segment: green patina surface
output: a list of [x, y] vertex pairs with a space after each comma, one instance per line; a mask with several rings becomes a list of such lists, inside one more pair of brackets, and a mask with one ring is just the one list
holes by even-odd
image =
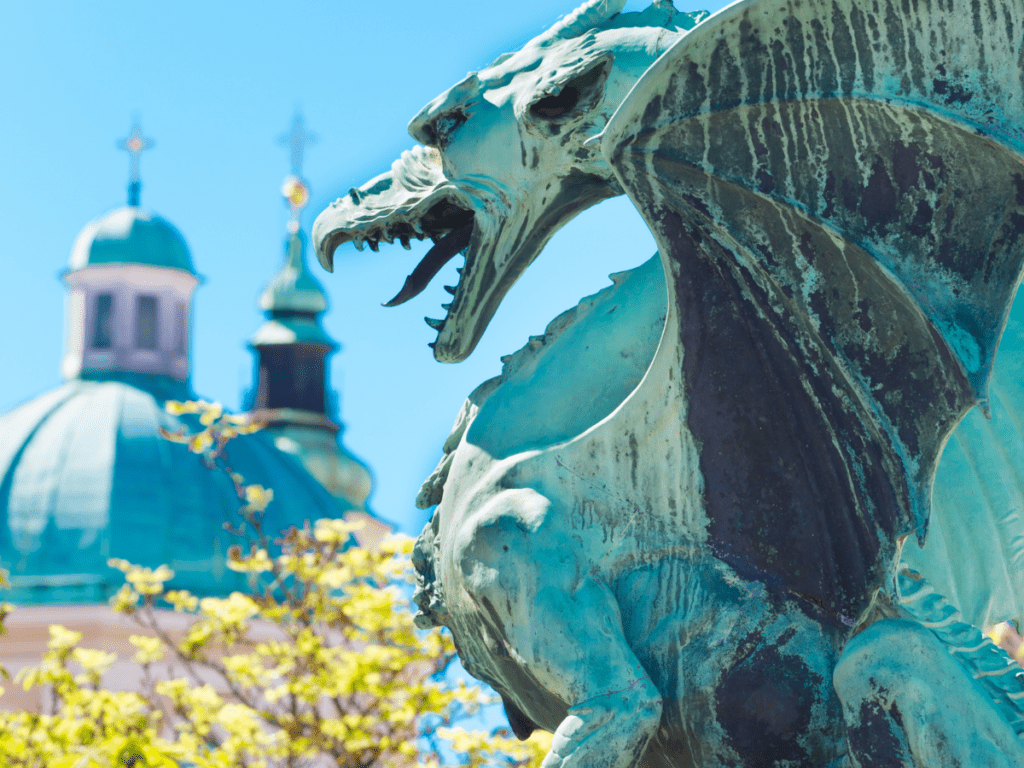
[[294, 312], [314, 314], [325, 312], [328, 307], [327, 297], [321, 285], [306, 267], [305, 258], [306, 239], [304, 234], [300, 231], [289, 236], [285, 243], [285, 264], [281, 270], [271, 281], [259, 299], [261, 309], [272, 312]]
[[188, 248], [182, 236], [175, 227], [164, 219], [139, 207], [129, 206], [114, 210], [88, 224], [80, 234], [72, 250], [69, 267], [72, 271], [90, 266], [120, 264], [138, 264], [179, 269], [194, 275], [195, 271]]
[[437, 361], [456, 362], [470, 355], [503, 296], [559, 227], [583, 209], [625, 191], [658, 241], [669, 301], [664, 333], [639, 385], [629, 364], [636, 333], [609, 333], [629, 307], [628, 277], [557, 319], [470, 396], [422, 498], [438, 507], [416, 546], [420, 622], [451, 628], [466, 670], [497, 688], [518, 736], [539, 727], [556, 732], [545, 765], [632, 766], [1018, 766], [1024, 756], [1016, 731], [955, 655], [976, 647], [950, 648], [929, 613], [911, 622], [901, 612], [895, 578], [901, 541], [925, 535], [936, 463], [950, 433], [975, 405], [987, 406], [988, 374], [1020, 276], [1024, 223], [1024, 154], [1019, 3], [876, 4], [870, 7], [848, 0], [742, 0], [692, 28], [675, 24], [666, 1], [636, 15], [622, 14], [622, 0], [591, 0], [524, 47], [454, 85], [412, 119], [409, 132], [421, 145], [322, 213], [313, 229], [321, 262], [330, 269], [335, 248], [430, 236], [439, 239], [389, 305], [412, 298], [460, 251], [466, 260], [432, 345]]
[[[177, 572], [170, 587], [188, 589], [200, 595], [223, 595], [244, 586], [242, 578], [225, 567], [225, 549], [236, 541], [223, 528], [225, 522], [238, 522], [239, 501], [227, 476], [207, 469], [200, 457], [158, 435], [159, 426], [174, 431], [187, 424], [163, 411], [164, 398], [189, 394], [182, 385], [152, 377], [115, 374], [103, 380], [75, 380], [32, 400], [0, 417], [0, 558], [0, 565], [10, 571], [12, 587], [3, 597], [17, 603], [91, 603], [106, 600], [121, 584], [120, 575], [105, 564], [111, 556], [151, 567], [166, 563]], [[266, 510], [265, 527], [273, 534], [288, 526], [323, 517], [341, 518], [345, 510], [294, 458], [276, 449], [269, 435], [258, 433], [234, 439], [227, 448], [230, 464], [250, 482], [274, 489], [275, 497]]]
[[328, 307], [327, 296], [320, 284], [307, 269], [305, 261], [305, 235], [300, 231], [288, 236], [285, 243], [285, 264], [271, 281], [260, 297], [260, 306], [268, 315], [268, 319], [248, 341], [251, 347], [295, 345], [316, 345], [336, 349], [338, 345], [325, 333], [316, 316], [326, 311]]

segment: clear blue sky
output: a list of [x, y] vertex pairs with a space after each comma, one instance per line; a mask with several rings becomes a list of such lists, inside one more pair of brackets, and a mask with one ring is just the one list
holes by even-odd
[[[304, 228], [330, 200], [388, 168], [401, 151], [412, 146], [406, 123], [424, 104], [469, 72], [516, 48], [572, 9], [574, 4], [537, 0], [497, 3], [476, 0], [361, 2], [121, 2], [94, 0], [86, 3], [0, 0], [0, 219], [5, 237], [1, 256], [0, 413], [58, 385], [64, 321], [64, 289], [59, 279], [76, 235], [88, 221], [124, 203], [129, 158], [114, 145], [128, 133], [135, 114], [157, 146], [142, 157], [142, 204], [174, 223], [184, 235], [205, 283], [197, 293], [194, 316], [193, 387], [198, 394], [237, 410], [252, 375], [252, 358], [244, 343], [262, 322], [256, 298], [281, 263], [287, 214], [278, 191], [289, 166], [287, 150], [276, 144], [298, 105], [320, 141], [306, 152], [305, 174], [313, 188]], [[422, 295], [398, 309], [382, 308], [427, 249], [423, 243], [358, 254], [349, 247], [339, 250], [333, 276], [310, 264], [332, 300], [324, 327], [344, 348], [332, 359], [331, 376], [340, 396], [345, 446], [369, 464], [375, 476], [374, 510], [416, 534], [425, 518], [412, 504], [419, 485], [439, 459], [441, 445], [466, 394], [500, 370], [499, 356], [514, 351], [561, 311], [607, 284], [606, 274], [639, 264], [654, 252], [654, 242], [628, 201], [620, 197], [584, 214], [558, 235], [507, 298], [473, 357], [459, 365], [434, 363], [426, 344], [435, 338], [422, 316], [442, 316], [443, 283], [455, 284], [455, 275], [440, 275]], [[717, 9], [725, 3], [688, 6], [677, 0], [681, 10]], [[649, 3], [630, 0], [626, 10], [640, 10]]]

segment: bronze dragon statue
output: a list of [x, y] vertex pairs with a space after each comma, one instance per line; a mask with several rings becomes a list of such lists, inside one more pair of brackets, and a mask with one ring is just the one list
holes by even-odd
[[518, 735], [540, 726], [556, 734], [544, 766], [1008, 766], [1024, 764], [1018, 721], [1005, 713], [1024, 692], [1012, 679], [998, 708], [984, 684], [989, 668], [961, 664], [950, 650], [955, 616], [932, 604], [927, 627], [900, 608], [900, 588], [914, 591], [913, 575], [897, 573], [902, 541], [926, 535], [935, 465], [950, 433], [967, 410], [984, 402], [993, 358], [1024, 263], [1024, 4], [981, 0], [743, 0], [704, 20], [659, 1], [642, 13], [622, 14], [622, 0], [592, 0], [544, 34], [431, 101], [409, 126], [420, 145], [321, 214], [313, 230], [318, 254], [329, 269], [337, 246], [432, 236], [438, 240], [391, 303], [416, 296], [448, 259], [464, 252], [465, 266], [433, 346], [439, 362], [469, 356], [504, 295], [557, 229], [580, 211], [616, 194], [627, 194], [655, 234], [661, 256], [560, 318], [471, 396], [422, 501], [439, 504], [417, 547], [422, 620], [450, 627], [467, 670], [497, 688]]

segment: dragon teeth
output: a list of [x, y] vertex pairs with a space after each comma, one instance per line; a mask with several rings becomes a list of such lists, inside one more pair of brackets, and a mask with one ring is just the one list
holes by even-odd
[[400, 240], [402, 247], [406, 250], [411, 250], [411, 246], [410, 241], [408, 237], [402, 236]]
[[368, 244], [370, 248], [373, 252], [379, 252], [379, 245], [378, 241], [373, 239], [369, 239]]
[[451, 295], [455, 295], [456, 291], [456, 287], [447, 285], [444, 285], [444, 290], [448, 292]]
[[441, 307], [442, 309], [446, 310], [446, 311], [450, 309], [452, 305], [451, 303], [446, 303], [448, 304], [442, 304]]
[[363, 238], [357, 237], [353, 239], [353, 243], [358, 252], [362, 252], [365, 247], [365, 242]]
[[442, 329], [444, 325], [444, 320], [440, 320], [426, 317], [424, 319], [427, 325], [433, 329], [438, 331]]

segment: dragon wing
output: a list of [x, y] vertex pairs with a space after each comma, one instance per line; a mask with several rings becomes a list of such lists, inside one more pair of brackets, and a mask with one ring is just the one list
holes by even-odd
[[892, 571], [900, 538], [914, 532], [924, 541], [936, 461], [951, 430], [974, 404], [985, 405], [988, 377], [1024, 257], [1024, 4], [1007, 0], [799, 0], [742, 0], [706, 20], [661, 57], [638, 82], [604, 131], [601, 149], [657, 239], [669, 277], [687, 402], [687, 425], [700, 444], [710, 546], [737, 570], [805, 598], [849, 625]]

